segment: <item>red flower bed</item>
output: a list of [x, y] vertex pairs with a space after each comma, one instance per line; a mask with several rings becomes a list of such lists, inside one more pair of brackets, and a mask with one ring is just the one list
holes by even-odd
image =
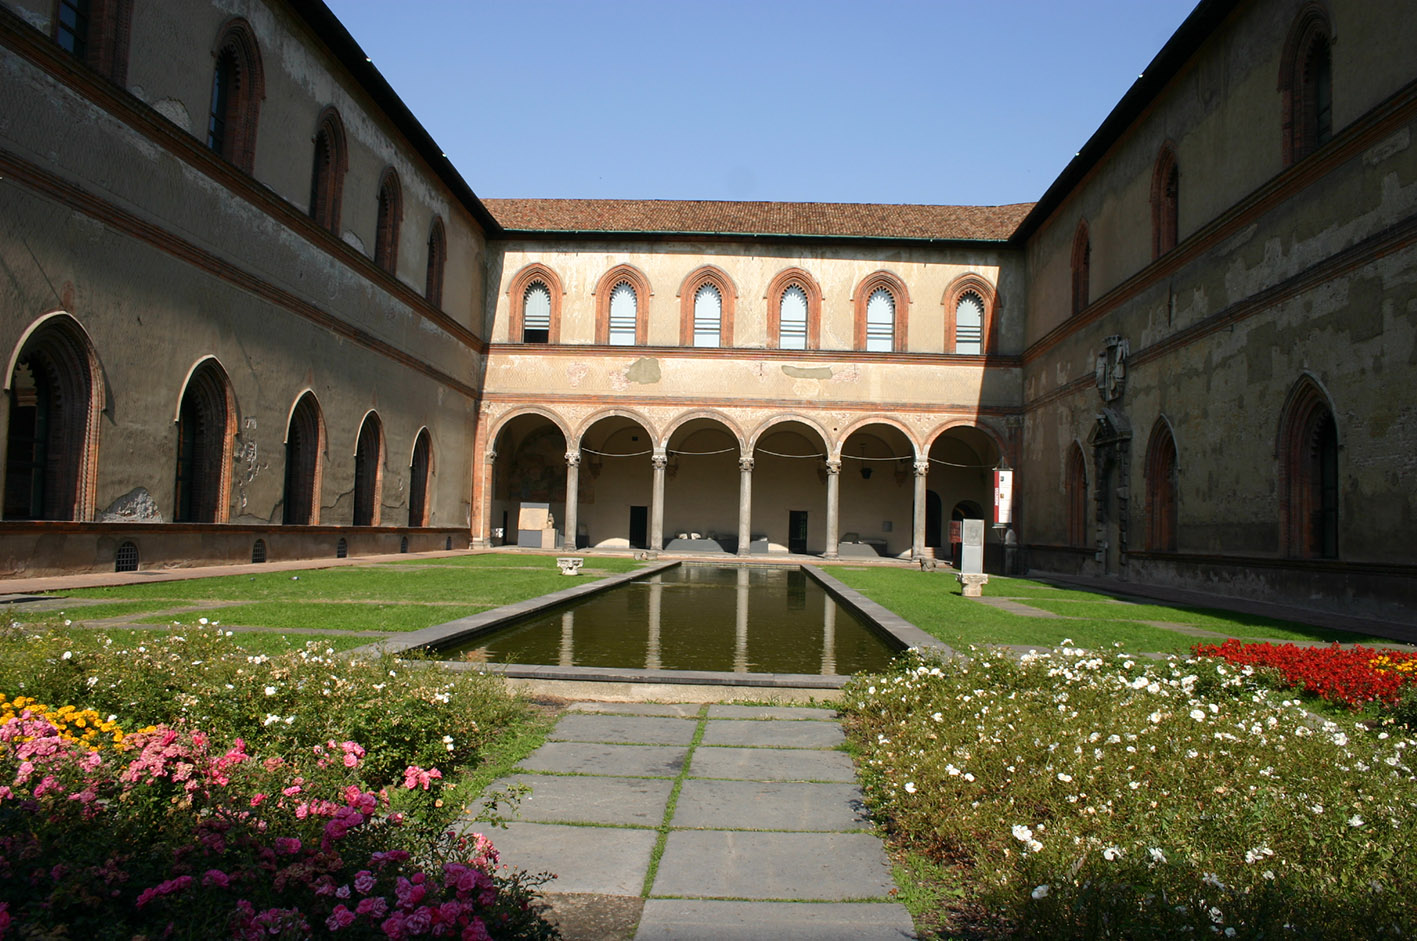
[[1417, 661], [1417, 655], [1375, 650], [1361, 646], [1345, 649], [1336, 644], [1329, 647], [1298, 647], [1293, 644], [1243, 643], [1233, 637], [1219, 645], [1198, 644], [1192, 649], [1196, 655], [1216, 657], [1241, 665], [1278, 670], [1288, 685], [1329, 700], [1356, 707], [1374, 701], [1390, 704], [1397, 701], [1404, 686], [1417, 681], [1417, 673], [1395, 666], [1406, 661]]

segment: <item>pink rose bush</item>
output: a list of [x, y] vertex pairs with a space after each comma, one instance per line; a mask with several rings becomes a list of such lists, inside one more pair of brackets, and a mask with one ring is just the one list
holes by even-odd
[[555, 938], [533, 904], [537, 878], [503, 868], [491, 843], [479, 834], [464, 836], [420, 823], [423, 815], [402, 810], [432, 797], [443, 784], [438, 769], [408, 766], [401, 787], [368, 788], [357, 777], [366, 752], [356, 741], [328, 742], [299, 762], [252, 756], [239, 738], [224, 748], [197, 730], [161, 726], [129, 735], [120, 744], [96, 749], [61, 736], [42, 716], [22, 710], [0, 727], [0, 939], [36, 936], [105, 938], [162, 937], [295, 938], [321, 936], [360, 938]]

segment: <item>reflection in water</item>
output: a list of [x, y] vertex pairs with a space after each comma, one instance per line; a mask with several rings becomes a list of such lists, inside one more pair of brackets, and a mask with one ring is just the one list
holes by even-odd
[[682, 565], [646, 579], [636, 581], [507, 628], [447, 652], [452, 658], [474, 650], [491, 662], [661, 669], [791, 673], [833, 675], [886, 669], [895, 649], [832, 598], [800, 569], [745, 566]]

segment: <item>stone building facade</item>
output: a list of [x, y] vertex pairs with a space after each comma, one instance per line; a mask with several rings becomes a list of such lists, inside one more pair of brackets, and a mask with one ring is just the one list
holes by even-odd
[[1415, 308], [1417, 9], [1402, 0], [1202, 2], [1037, 204], [979, 207], [582, 200], [480, 200], [320, 1], [238, 0], [207, 5], [127, 0], [0, 0], [0, 207], [0, 345], [7, 353], [0, 571], [16, 575], [489, 545], [514, 539], [522, 504], [548, 504], [560, 544], [908, 558], [949, 553], [952, 519], [993, 515], [993, 470], [1015, 471], [1012, 529], [991, 531], [990, 565], [1004, 565], [1003, 539], [1018, 568], [1096, 574], [1409, 617], [1417, 610]]

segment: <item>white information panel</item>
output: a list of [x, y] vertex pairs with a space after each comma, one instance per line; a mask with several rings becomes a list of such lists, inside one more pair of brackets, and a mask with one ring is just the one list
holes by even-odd
[[1000, 469], [994, 472], [994, 505], [995, 511], [994, 522], [1000, 524], [1011, 524], [1012, 490], [1012, 483], [1013, 471]]

